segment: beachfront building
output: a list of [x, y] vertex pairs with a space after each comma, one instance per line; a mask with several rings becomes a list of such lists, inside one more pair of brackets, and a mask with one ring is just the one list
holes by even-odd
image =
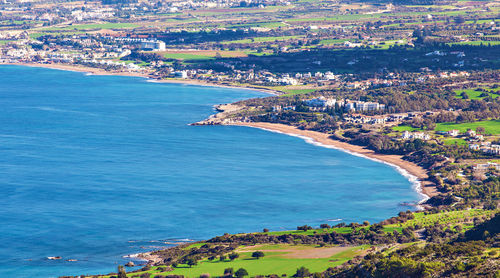
[[188, 78], [188, 74], [187, 71], [183, 70], [184, 71], [178, 71], [172, 72], [173, 77], [176, 78], [180, 78], [184, 79]]
[[347, 111], [360, 111], [358, 112], [371, 111], [384, 110], [386, 105], [374, 102], [354, 101], [355, 102], [346, 101], [344, 105], [344, 109]]
[[317, 98], [306, 100], [304, 102], [305, 104], [310, 107], [331, 107], [335, 106], [336, 100], [337, 99], [331, 98], [326, 98], [322, 96]]

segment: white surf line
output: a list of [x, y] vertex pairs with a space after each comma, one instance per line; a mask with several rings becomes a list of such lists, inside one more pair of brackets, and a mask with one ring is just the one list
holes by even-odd
[[397, 165], [375, 158], [369, 157], [365, 155], [345, 149], [336, 146], [324, 144], [317, 141], [310, 137], [305, 136], [293, 133], [288, 133], [270, 129], [266, 128], [259, 127], [247, 126], [250, 127], [257, 128], [263, 130], [276, 133], [283, 134], [303, 139], [307, 143], [317, 146], [326, 148], [339, 150], [349, 154], [371, 160], [376, 162], [385, 164], [394, 168], [412, 184], [413, 190], [417, 192], [421, 197], [421, 199], [416, 206], [418, 210], [422, 210], [424, 208], [420, 205], [431, 198], [422, 192], [422, 185], [418, 178], [410, 173], [405, 169]]

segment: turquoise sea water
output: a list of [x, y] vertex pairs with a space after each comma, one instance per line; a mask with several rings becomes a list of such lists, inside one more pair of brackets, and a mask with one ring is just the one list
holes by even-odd
[[[202, 119], [213, 113], [212, 105], [267, 95], [249, 90], [152, 83], [140, 78], [109, 76], [87, 76], [82, 73], [14, 66], [0, 66], [0, 255], [0, 277], [54, 277], [62, 275], [109, 273], [128, 260], [122, 256], [168, 245], [164, 242], [187, 239], [204, 239], [225, 233], [260, 231], [263, 227], [273, 230], [292, 229], [299, 225], [358, 221], [377, 222], [407, 208], [399, 203], [417, 201], [419, 197], [408, 180], [389, 166], [342, 152], [312, 145], [299, 138], [245, 127], [213, 126], [196, 127], [186, 125]], [[63, 260], [47, 260], [46, 256], [62, 256]]]

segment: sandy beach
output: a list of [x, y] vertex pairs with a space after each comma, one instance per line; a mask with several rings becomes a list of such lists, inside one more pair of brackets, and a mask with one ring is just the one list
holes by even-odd
[[280, 95], [284, 93], [277, 91], [270, 89], [256, 87], [248, 85], [230, 85], [207, 82], [201, 80], [189, 79], [160, 79], [148, 73], [127, 72], [121, 71], [107, 71], [103, 69], [73, 64], [74, 65], [66, 64], [52, 64], [30, 63], [0, 63], [0, 65], [14, 65], [34, 67], [46, 68], [80, 72], [95, 75], [129, 76], [146, 78], [155, 82], [162, 83], [187, 84], [191, 85], [216, 87], [245, 89], [263, 92], [274, 95]]
[[329, 135], [324, 133], [306, 130], [302, 130], [292, 126], [281, 124], [258, 122], [252, 122], [250, 123], [237, 123], [233, 125], [245, 126], [264, 129], [297, 136], [307, 137], [318, 143], [338, 149], [344, 150], [351, 153], [360, 155], [395, 166], [405, 171], [416, 178], [418, 183], [415, 189], [421, 194], [425, 195], [424, 200], [438, 194], [437, 190], [433, 183], [426, 180], [428, 176], [425, 169], [411, 162], [405, 160], [399, 155], [389, 155], [376, 153], [372, 150], [367, 149], [363, 147], [336, 140], [329, 138]]
[[[287, 134], [301, 136], [310, 138], [316, 142], [321, 144], [343, 150], [351, 153], [360, 155], [386, 163], [403, 170], [403, 174], [406, 172], [417, 179], [417, 183], [416, 190], [423, 195], [424, 200], [438, 194], [436, 187], [430, 182], [426, 180], [428, 176], [425, 169], [411, 162], [403, 160], [401, 156], [380, 154], [360, 146], [350, 144], [329, 138], [328, 134], [314, 131], [302, 130], [292, 126], [281, 124], [259, 122], [257, 123], [231, 123], [234, 125], [246, 126], [270, 130]], [[157, 79], [152, 75], [145, 73], [140, 73], [116, 71], [107, 71], [103, 69], [83, 66], [79, 65], [57, 64], [20, 63], [8, 65], [16, 65], [47, 68], [87, 73], [95, 75], [108, 75], [129, 76], [146, 78], [161, 83], [175, 83], [202, 86], [222, 87], [254, 90], [276, 95], [282, 94], [281, 92], [260, 88], [254, 88], [250, 86], [240, 86], [226, 85], [206, 82], [190, 79]], [[199, 123], [214, 121], [214, 124], [219, 124], [224, 112], [213, 115], [210, 119], [201, 122]], [[240, 107], [232, 107], [235, 105], [227, 104], [221, 110], [226, 111], [236, 109]]]

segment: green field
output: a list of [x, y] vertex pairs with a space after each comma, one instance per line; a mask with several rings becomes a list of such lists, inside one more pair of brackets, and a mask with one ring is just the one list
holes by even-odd
[[200, 54], [179, 53], [166, 53], [168, 54], [164, 54], [163, 56], [168, 59], [187, 60], [210, 60], [215, 59], [215, 57], [211, 55], [205, 54], [200, 53]]
[[395, 126], [391, 128], [395, 131], [401, 132], [408, 131], [416, 131], [420, 130], [419, 128], [415, 128], [407, 125], [402, 125], [398, 126]]
[[[344, 263], [358, 255], [371, 246], [366, 245], [346, 248], [346, 249], [331, 256], [316, 258], [297, 258], [293, 257], [293, 251], [299, 250], [307, 252], [311, 251], [313, 252], [330, 247], [308, 246], [300, 246], [280, 244], [281, 245], [266, 245], [253, 247], [242, 249], [241, 247], [236, 250], [241, 256], [233, 261], [228, 260], [224, 261], [214, 260], [213, 262], [206, 259], [198, 262], [198, 265], [191, 267], [184, 265], [180, 265], [172, 271], [166, 272], [158, 272], [157, 267], [153, 268], [146, 273], [167, 275], [172, 274], [183, 275], [187, 277], [198, 277], [202, 274], [210, 274], [212, 277], [221, 276], [226, 268], [233, 268], [235, 271], [241, 268], [248, 270], [249, 276], [274, 274], [291, 276], [295, 273], [297, 268], [303, 266], [307, 268], [312, 272], [320, 272], [325, 270], [329, 267], [333, 267]], [[264, 252], [266, 256], [258, 260], [251, 257], [253, 250], [270, 250]], [[138, 272], [132, 275], [139, 275], [146, 272]]]
[[60, 31], [69, 30], [67, 31], [76, 30], [80, 30], [101, 29], [128, 29], [132, 28], [139, 27], [139, 25], [132, 23], [103, 23], [101, 24], [86, 24], [70, 25], [63, 27], [54, 27], [42, 28], [39, 30], [50, 31]]
[[287, 40], [300, 38], [303, 36], [277, 36], [275, 37], [254, 37], [256, 38], [238, 40], [228, 41], [222, 42], [222, 44], [230, 44], [235, 43], [246, 44], [253, 43], [268, 42], [281, 41], [285, 41]]
[[481, 44], [486, 46], [487, 45], [500, 45], [500, 41], [468, 41], [466, 42], [462, 42], [450, 43], [447, 44], [451, 45], [481, 45]]
[[[469, 129], [475, 130], [477, 127], [481, 127], [485, 128], [486, 134], [496, 135], [500, 134], [500, 120], [486, 120], [484, 121], [480, 121], [468, 123], [456, 123], [452, 122], [444, 123], [437, 123], [436, 126], [435, 131], [447, 131], [457, 129], [462, 133], [464, 133]], [[407, 125], [403, 125], [399, 126], [396, 126], [392, 128], [395, 131], [401, 132], [406, 131], [417, 131], [422, 129], [414, 128]]]
[[315, 91], [315, 89], [284, 89], [280, 91], [286, 92], [287, 93], [281, 96], [291, 96], [301, 94], [307, 94]]
[[[464, 92], [468, 94], [469, 99], [483, 99], [484, 97], [479, 96], [485, 92], [479, 91], [474, 90], [476, 89], [466, 89], [464, 90], [457, 90], [455, 91], [456, 95], [455, 97], [458, 98], [462, 98], [461, 94]], [[492, 98], [496, 98], [500, 95], [489, 93], [489, 94]]]
[[444, 142], [445, 145], [468, 145], [467, 141], [466, 141], [463, 139], [449, 138], [451, 139], [445, 139]]
[[475, 130], [476, 128], [480, 126], [484, 128], [486, 133], [489, 134], [495, 135], [500, 134], [500, 120], [488, 120], [484, 121], [481, 121], [469, 123], [462, 123], [458, 124], [454, 123], [438, 123], [435, 130], [438, 131], [447, 131], [455, 129], [460, 130], [461, 133], [465, 132], [469, 129]]
[[[290, 258], [286, 256], [287, 252], [280, 252], [280, 249], [286, 249], [290, 247], [286, 245], [280, 245], [275, 248], [276, 252], [265, 252], [266, 256], [258, 260], [251, 258], [251, 252], [244, 252], [240, 253], [240, 257], [232, 262], [228, 261], [222, 262], [218, 261], [210, 262], [206, 260], [199, 263], [199, 265], [192, 268], [186, 266], [178, 268], [168, 274], [181, 274], [190, 277], [197, 277], [204, 273], [209, 273], [213, 276], [223, 274], [225, 268], [233, 267], [235, 271], [240, 268], [246, 269], [250, 276], [276, 274], [280, 275], [285, 274], [288, 276], [295, 274], [297, 268], [304, 266], [313, 272], [325, 271], [328, 267], [333, 267], [341, 264], [351, 259], [360, 252], [358, 250], [366, 249], [366, 246], [360, 247], [352, 247], [350, 250], [342, 252], [326, 258], [316, 258], [312, 259], [306, 258]], [[317, 247], [308, 247], [311, 248], [319, 248]]]
[[235, 24], [226, 25], [223, 27], [230, 28], [242, 28], [257, 27], [273, 29], [280, 27], [284, 27], [286, 26], [284, 23], [280, 22], [260, 22], [262, 23]]

